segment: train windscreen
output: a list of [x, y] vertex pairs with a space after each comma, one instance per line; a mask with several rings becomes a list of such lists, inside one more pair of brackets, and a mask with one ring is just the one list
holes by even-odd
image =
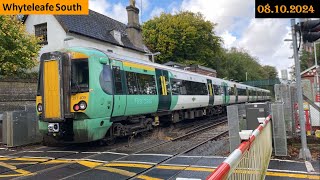
[[72, 60], [71, 65], [71, 92], [73, 93], [88, 92], [89, 90], [89, 73], [88, 60], [86, 59], [79, 59], [75, 60]]

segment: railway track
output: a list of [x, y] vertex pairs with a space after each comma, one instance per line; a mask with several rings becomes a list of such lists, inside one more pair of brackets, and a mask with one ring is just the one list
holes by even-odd
[[210, 124], [214, 122], [217, 122], [221, 120], [221, 118], [225, 118], [227, 116], [223, 114], [224, 115], [220, 115], [213, 117], [207, 117], [203, 119], [198, 119], [190, 121], [192, 122], [188, 122], [182, 121], [181, 124], [183, 125], [177, 126], [175, 127], [175, 131], [182, 131], [187, 130], [191, 128], [190, 132], [193, 129], [200, 127], [206, 124]]

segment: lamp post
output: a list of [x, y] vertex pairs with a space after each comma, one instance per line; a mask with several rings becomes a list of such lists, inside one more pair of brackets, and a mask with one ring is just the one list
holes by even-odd
[[162, 54], [159, 52], [157, 52], [153, 53], [151, 52], [144, 55], [149, 56], [151, 55], [152, 59], [152, 62], [154, 62], [154, 56]]

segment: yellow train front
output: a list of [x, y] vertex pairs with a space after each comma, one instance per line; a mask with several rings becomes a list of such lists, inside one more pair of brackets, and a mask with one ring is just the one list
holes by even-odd
[[[46, 53], [41, 56], [38, 86], [38, 90], [36, 100], [37, 111], [40, 131], [46, 138], [53, 138], [59, 141], [66, 142], [86, 142], [93, 141], [104, 138], [111, 124], [110, 121], [110, 115], [112, 100], [112, 95], [105, 93], [100, 84], [99, 79], [103, 70], [103, 66], [108, 66], [109, 61], [106, 55], [98, 51], [93, 51], [89, 49], [75, 48], [75, 49]], [[101, 82], [106, 86], [111, 85], [107, 82]], [[94, 69], [89, 72], [89, 68]]]

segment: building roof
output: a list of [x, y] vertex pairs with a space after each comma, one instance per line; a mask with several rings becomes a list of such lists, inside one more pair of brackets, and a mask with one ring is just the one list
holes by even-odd
[[314, 69], [315, 69], [319, 68], [319, 65], [314, 65], [304, 71], [299, 74], [302, 75]]
[[[119, 46], [131, 49], [142, 52], [147, 52], [147, 48], [144, 49], [134, 46], [128, 37], [126, 31], [126, 25], [109, 17], [94, 11], [89, 10], [89, 15], [56, 15], [54, 16], [58, 21], [67, 33], [68, 32], [73, 33], [91, 38], [109, 43]], [[121, 38], [122, 44], [119, 43], [113, 36], [111, 32], [113, 30], [119, 31], [121, 34]], [[27, 16], [23, 19], [24, 23], [27, 17]]]
[[174, 66], [185, 67], [187, 66], [176, 62], [170, 61], [169, 62], [162, 64], [168, 66]]
[[199, 65], [192, 65], [191, 67], [199, 68], [200, 69], [210, 72], [212, 72], [216, 73], [216, 70], [214, 69]]

